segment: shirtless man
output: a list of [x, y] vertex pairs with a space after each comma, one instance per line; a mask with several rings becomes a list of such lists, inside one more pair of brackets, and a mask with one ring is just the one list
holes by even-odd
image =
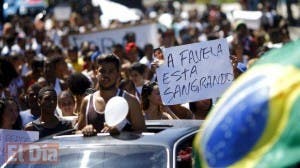
[[118, 86], [120, 78], [120, 61], [116, 56], [112, 55], [108, 55], [106, 56], [102, 56], [97, 58], [98, 68], [98, 72], [99, 90], [94, 93], [87, 96], [83, 99], [81, 106], [78, 124], [78, 130], [82, 130], [82, 133], [86, 135], [91, 135], [97, 132], [116, 132], [117, 128], [115, 127], [110, 127], [105, 124], [104, 114], [105, 106], [109, 99], [115, 96], [121, 96], [125, 98], [128, 103], [129, 107], [129, 111], [127, 117], [127, 125], [122, 130], [128, 130], [136, 132], [142, 132], [145, 128], [145, 122], [141, 110], [140, 105], [137, 100], [134, 96], [122, 90], [118, 89]]

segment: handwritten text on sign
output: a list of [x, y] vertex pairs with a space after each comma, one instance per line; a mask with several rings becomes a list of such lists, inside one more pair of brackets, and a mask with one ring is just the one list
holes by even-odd
[[231, 83], [234, 79], [232, 67], [230, 59], [229, 48], [226, 39], [220, 39], [211, 41], [191, 44], [168, 48], [164, 49], [164, 64], [160, 66], [157, 70], [158, 82], [163, 103], [167, 105], [179, 104], [209, 98], [215, 98], [220, 96]]

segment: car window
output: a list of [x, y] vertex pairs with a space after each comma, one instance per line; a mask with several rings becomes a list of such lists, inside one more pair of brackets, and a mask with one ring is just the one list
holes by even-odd
[[[125, 168], [131, 168], [136, 167], [143, 168], [141, 167], [158, 168], [166, 168], [168, 160], [167, 159], [167, 152], [166, 148], [160, 146], [148, 145], [128, 145], [108, 146], [110, 145], [102, 146], [95, 146], [97, 147], [91, 146], [87, 147], [65, 148], [59, 150], [59, 160], [58, 164], [52, 165], [26, 165], [33, 168], [42, 167], [68, 167], [72, 168], [79, 167], [104, 168], [112, 167]], [[8, 167], [22, 167], [25, 165], [11, 165]]]
[[192, 134], [188, 136], [183, 139], [177, 144], [175, 152], [176, 152], [176, 168], [191, 168], [192, 166], [192, 157], [193, 159], [192, 152], [192, 146], [195, 135], [195, 133]]

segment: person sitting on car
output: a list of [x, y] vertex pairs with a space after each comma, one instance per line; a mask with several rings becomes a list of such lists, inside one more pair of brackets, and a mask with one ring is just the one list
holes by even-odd
[[144, 114], [146, 120], [163, 119], [191, 119], [193, 118], [193, 114], [189, 109], [185, 107], [180, 104], [174, 105], [164, 105], [162, 102], [161, 97], [159, 93], [159, 90], [157, 82], [147, 82], [147, 83], [143, 85], [141, 97], [142, 101], [141, 103]]
[[[98, 72], [99, 90], [94, 93], [89, 95], [84, 98], [81, 107], [78, 124], [78, 130], [81, 130], [84, 135], [94, 135], [98, 132], [104, 132], [117, 133], [125, 129], [125, 130], [137, 132], [142, 132], [145, 128], [145, 123], [140, 107], [140, 105], [134, 95], [132, 95], [123, 90], [119, 89], [118, 87], [120, 76], [120, 61], [118, 57], [114, 55], [105, 55], [97, 58], [98, 66]], [[105, 124], [104, 111], [107, 102], [114, 96], [120, 96], [124, 98], [127, 102], [129, 106], [129, 111], [126, 120], [127, 123], [124, 128], [120, 130], [116, 127], [110, 127]]]
[[159, 93], [158, 84], [155, 82], [148, 82], [142, 86], [142, 95], [141, 93], [142, 100], [142, 109], [144, 113], [144, 116], [146, 120], [151, 120], [170, 119], [179, 119], [168, 106], [163, 105], [162, 102], [161, 97]]
[[47, 86], [42, 88], [39, 92], [38, 97], [38, 103], [40, 107], [41, 111], [41, 115], [38, 119], [33, 121], [29, 123], [25, 126], [25, 130], [34, 131], [39, 131], [39, 136], [40, 138], [53, 134], [60, 132], [65, 130], [72, 129], [72, 123], [69, 121], [63, 120], [58, 118], [55, 114], [57, 103], [57, 96], [56, 92], [54, 88], [49, 86]]

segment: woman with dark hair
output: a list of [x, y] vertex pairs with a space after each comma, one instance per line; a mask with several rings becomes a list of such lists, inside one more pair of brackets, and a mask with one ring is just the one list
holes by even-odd
[[17, 104], [14, 99], [10, 98], [3, 98], [5, 99], [0, 99], [0, 128], [3, 129], [8, 129], [21, 130], [22, 126], [22, 121], [19, 113], [20, 111]]
[[158, 84], [155, 82], [149, 82], [145, 84], [144, 84], [142, 89], [141, 98], [142, 109], [146, 120], [151, 120], [170, 119], [179, 119], [168, 106], [163, 105], [162, 102], [161, 97], [159, 93]]

